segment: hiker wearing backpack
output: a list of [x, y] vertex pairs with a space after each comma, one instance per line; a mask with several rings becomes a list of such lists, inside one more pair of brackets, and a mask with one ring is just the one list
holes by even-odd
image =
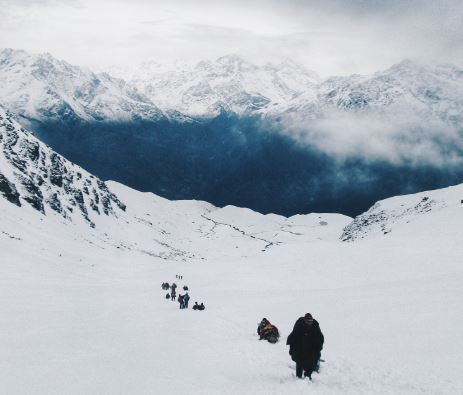
[[263, 319], [258, 326], [257, 330], [260, 340], [266, 340], [271, 343], [273, 344], [277, 342], [278, 342], [280, 335], [278, 329], [275, 325], [273, 325], [265, 318], [263, 318]]
[[176, 297], [176, 292], [174, 287], [171, 291], [171, 301], [175, 301]]

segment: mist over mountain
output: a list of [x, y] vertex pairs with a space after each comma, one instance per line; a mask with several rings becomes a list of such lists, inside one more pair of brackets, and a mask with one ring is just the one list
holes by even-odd
[[451, 185], [463, 181], [462, 158], [463, 71], [454, 65], [430, 67], [406, 61], [370, 76], [333, 77], [323, 81], [314, 73], [291, 61], [261, 66], [254, 65], [234, 55], [195, 64], [178, 63], [170, 67], [151, 61], [131, 70], [113, 70], [121, 79], [106, 73], [95, 73], [56, 59], [49, 55], [34, 55], [23, 51], [3, 50], [0, 55], [0, 98], [5, 106], [19, 116], [22, 123], [34, 130], [37, 136], [66, 157], [102, 178], [116, 180], [141, 191], [150, 191], [170, 199], [201, 199], [219, 206], [234, 204], [265, 213], [272, 212], [288, 215], [311, 212], [340, 212], [350, 215], [359, 214], [378, 200], [389, 196]]

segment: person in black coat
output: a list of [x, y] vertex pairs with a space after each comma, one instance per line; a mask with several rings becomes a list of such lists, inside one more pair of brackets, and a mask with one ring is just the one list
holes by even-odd
[[302, 373], [310, 379], [312, 374], [317, 368], [324, 342], [324, 337], [320, 329], [319, 323], [314, 319], [310, 313], [307, 313], [304, 317], [300, 317], [295, 324], [293, 330], [287, 339], [287, 343], [290, 347], [289, 352], [293, 361], [296, 362], [296, 373], [297, 377], [302, 378]]

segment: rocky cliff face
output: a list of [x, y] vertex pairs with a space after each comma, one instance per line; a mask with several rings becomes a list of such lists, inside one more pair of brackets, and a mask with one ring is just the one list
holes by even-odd
[[117, 216], [118, 210], [125, 210], [125, 206], [108, 188], [105, 183], [53, 151], [18, 124], [7, 111], [0, 108], [0, 192], [8, 201], [18, 206], [29, 205], [44, 214], [50, 211], [57, 213], [64, 218], [71, 220], [78, 217], [84, 219], [90, 226], [94, 227], [93, 217], [97, 215]]

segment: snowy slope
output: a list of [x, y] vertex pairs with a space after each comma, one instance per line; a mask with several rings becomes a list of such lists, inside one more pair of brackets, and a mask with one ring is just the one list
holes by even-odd
[[[84, 187], [88, 178], [96, 189], [99, 182], [83, 170], [60, 158], [62, 164], [74, 178], [60, 188], [51, 182], [51, 151], [2, 112], [0, 170], [9, 183], [2, 181], [0, 197], [0, 378], [5, 394], [65, 394], [148, 394], [164, 392], [175, 394], [306, 394], [455, 394], [463, 392], [461, 291], [463, 246], [461, 232], [463, 209], [460, 199], [461, 186], [385, 200], [364, 215], [367, 223], [336, 214], [315, 214], [286, 218], [229, 206], [221, 209], [199, 201], [171, 201], [108, 181], [106, 189], [127, 207], [123, 210], [112, 200], [113, 213], [91, 212], [93, 228], [78, 209], [64, 217], [44, 203], [43, 213], [26, 200], [21, 177], [27, 177], [44, 194], [60, 191], [60, 201], [67, 202], [73, 198], [65, 189]], [[297, 317], [309, 311], [319, 320], [326, 339], [321, 373], [311, 382], [295, 379], [294, 363], [290, 359], [284, 341]], [[178, 285], [188, 284], [192, 299], [206, 303], [205, 312], [179, 311], [177, 303], [166, 300], [159, 284], [176, 281], [176, 273], [185, 277]], [[283, 338], [275, 345], [259, 341], [255, 332], [258, 320], [265, 316], [278, 326]], [[41, 157], [45, 158], [47, 176], [39, 186]], [[344, 243], [340, 238], [343, 231], [359, 235]], [[387, 217], [376, 224], [373, 213], [384, 211]], [[28, 156], [36, 142], [40, 159]], [[12, 163], [26, 161], [23, 170]], [[383, 235], [381, 224], [393, 230]], [[11, 195], [12, 184], [19, 195]], [[96, 190], [103, 197], [106, 190]]]
[[408, 226], [406, 224], [417, 222], [423, 222], [427, 224], [426, 228], [428, 233], [440, 235], [455, 231], [454, 227], [448, 227], [448, 222], [441, 219], [444, 217], [449, 217], [455, 215], [458, 220], [463, 210], [463, 184], [438, 190], [428, 191], [411, 195], [399, 196], [379, 201], [365, 213], [356, 217], [353, 222], [346, 227], [341, 237], [345, 241], [353, 241], [359, 239], [377, 237], [383, 235], [387, 235], [393, 231], [402, 233], [416, 229]]
[[24, 117], [36, 120], [61, 121], [81, 120], [90, 121], [136, 121], [141, 119], [152, 120], [159, 120], [164, 118], [163, 113], [146, 97], [122, 80], [114, 78], [105, 73], [96, 74], [86, 69], [71, 65], [64, 61], [59, 60], [48, 54], [31, 54], [21, 50], [5, 49], [0, 52], [0, 99], [4, 107]]

